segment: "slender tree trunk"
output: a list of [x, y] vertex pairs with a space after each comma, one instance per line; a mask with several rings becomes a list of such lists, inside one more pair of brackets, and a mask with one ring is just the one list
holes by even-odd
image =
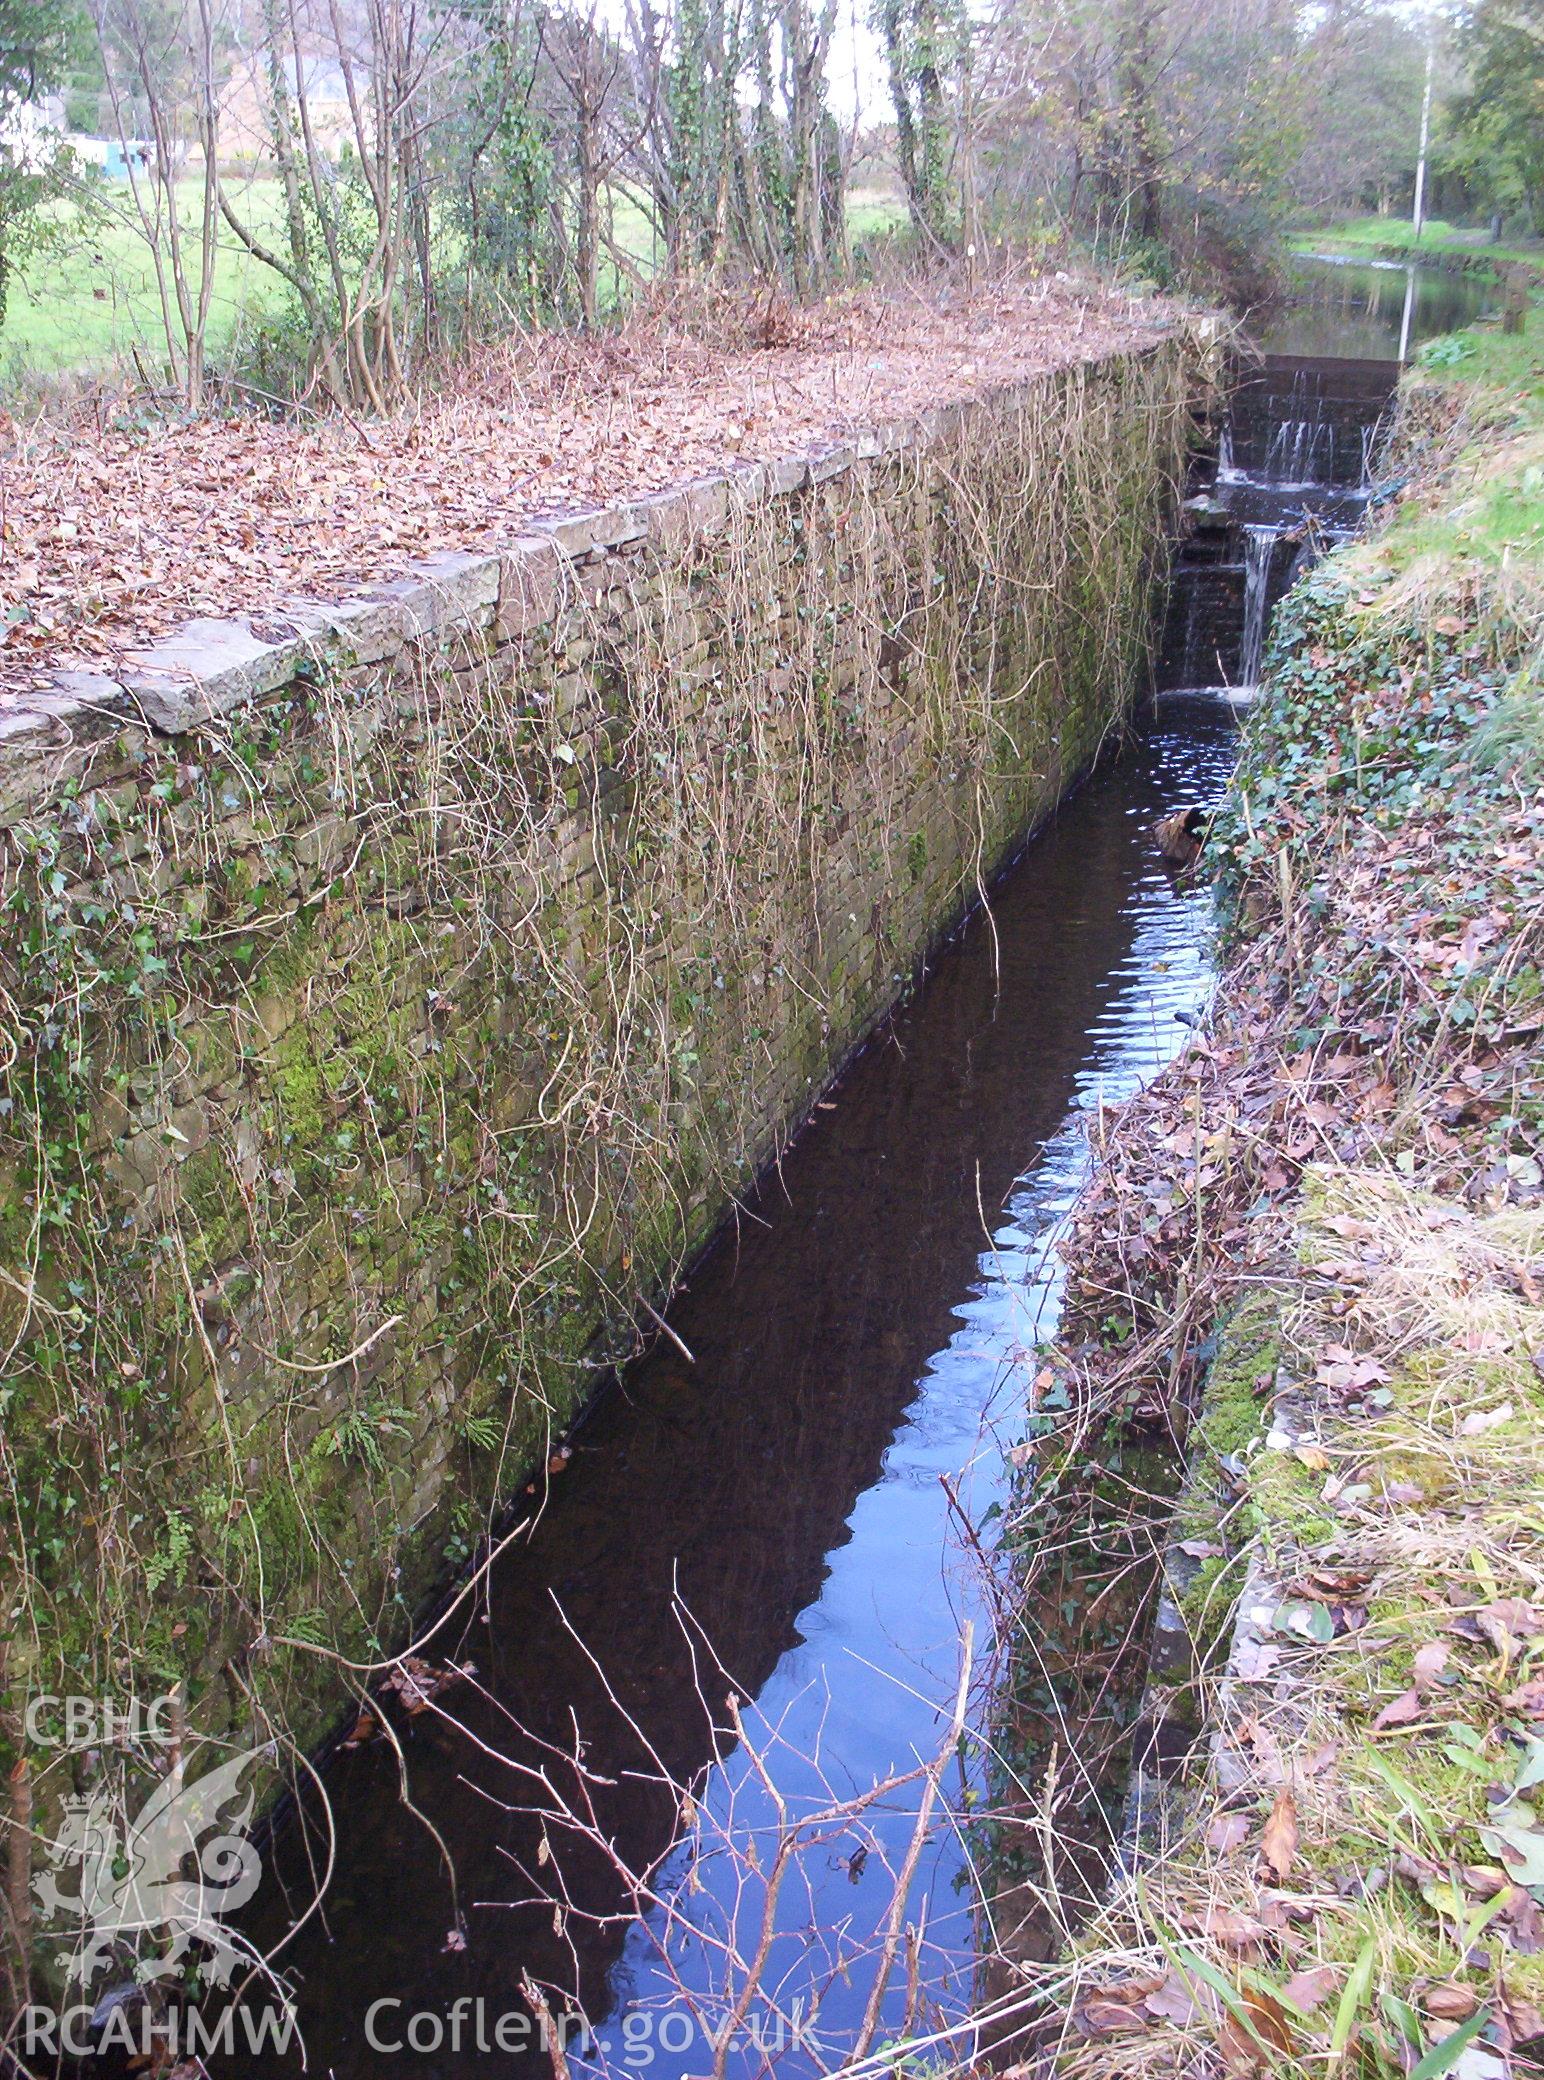
[[1117, 129], [1122, 187], [1122, 206], [1139, 237], [1153, 242], [1162, 236], [1161, 185], [1153, 93], [1154, 51], [1157, 8], [1152, 0], [1128, 0], [1120, 15], [1117, 31]]
[[581, 28], [584, 41], [576, 73], [578, 88], [575, 95], [576, 221], [575, 254], [581, 321], [585, 329], [593, 332], [598, 319], [598, 228], [599, 182], [597, 139], [599, 116], [595, 94], [595, 67], [588, 32]]
[[885, 47], [892, 104], [896, 122], [898, 164], [913, 229], [920, 233], [928, 228], [919, 172], [916, 127], [913, 117], [905, 45], [902, 0], [883, 0], [879, 22]]

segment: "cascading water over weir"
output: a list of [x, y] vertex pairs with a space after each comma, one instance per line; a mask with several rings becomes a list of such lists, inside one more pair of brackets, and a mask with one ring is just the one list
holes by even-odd
[[1272, 565], [1281, 530], [1275, 525], [1250, 526], [1245, 531], [1245, 573], [1244, 618], [1240, 652], [1240, 678], [1243, 686], [1252, 687], [1258, 683], [1262, 661], [1268, 609]]
[[1376, 443], [1397, 374], [1397, 362], [1267, 354], [1239, 375], [1219, 436], [1214, 469], [1201, 460], [1186, 508], [1188, 530], [1176, 563], [1158, 674], [1160, 692], [1221, 686], [1242, 694], [1259, 684], [1273, 607], [1305, 562], [1357, 526], [1371, 494]]
[[1336, 427], [1326, 415], [1322, 379], [1300, 368], [1294, 372], [1288, 416], [1278, 420], [1270, 436], [1263, 475], [1266, 485], [1283, 488], [1320, 487], [1335, 483]]

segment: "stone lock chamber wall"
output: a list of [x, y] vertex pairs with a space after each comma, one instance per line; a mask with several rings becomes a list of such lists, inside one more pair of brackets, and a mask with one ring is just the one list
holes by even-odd
[[150, 1697], [180, 1683], [205, 1731], [275, 1726], [309, 1742], [337, 1706], [337, 1671], [307, 1643], [365, 1659], [402, 1642], [428, 1588], [467, 1555], [635, 1330], [854, 1044], [894, 1000], [918, 955], [1091, 758], [1130, 700], [1143, 668], [1154, 565], [1185, 440], [1188, 349], [1178, 337], [884, 431], [814, 460], [748, 469], [535, 532], [494, 556], [457, 556], [335, 609], [296, 607], [287, 623], [195, 625], [119, 686], [76, 681], [0, 724], [0, 1512], [4, 1525], [4, 1737], [37, 1691]]

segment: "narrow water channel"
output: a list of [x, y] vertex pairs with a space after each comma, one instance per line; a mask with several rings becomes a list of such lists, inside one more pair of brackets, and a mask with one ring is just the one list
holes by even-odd
[[[461, 1725], [421, 1718], [406, 1745], [410, 1813], [383, 1743], [340, 1756], [327, 1774], [340, 1848], [324, 1911], [285, 1952], [313, 2072], [343, 2076], [512, 2070], [519, 2056], [478, 2048], [468, 2019], [454, 2048], [449, 2017], [524, 2011], [523, 1974], [589, 2019], [613, 2069], [702, 2074], [714, 2061], [703, 2040], [741, 1984], [713, 1946], [729, 1929], [751, 1954], [780, 1823], [751, 1751], [761, 1752], [791, 1821], [933, 1757], [948, 1726], [967, 1623], [984, 1665], [991, 1627], [981, 1571], [958, 1527], [981, 1523], [1003, 1491], [1003, 1453], [1023, 1431], [1027, 1358], [1056, 1285], [1052, 1242], [1083, 1172], [1090, 1109], [1126, 1095], [1173, 1054], [1208, 987], [1208, 894], [1174, 879], [1155, 856], [1147, 826], [1164, 809], [1217, 797], [1233, 759], [1234, 713], [1223, 699], [1168, 701], [1133, 746], [1066, 803], [937, 962], [923, 989], [858, 1061], [670, 1313], [695, 1366], [664, 1341], [596, 1409], [532, 1534], [496, 1567], [484, 1608], [435, 1651], [475, 1659], [479, 1679], [446, 1699]], [[921, 1791], [913, 1780], [804, 1847], [784, 1884], [762, 1985], [819, 2037], [787, 2046], [779, 2071], [809, 2071], [855, 2039]], [[957, 1768], [943, 1784], [946, 1808], [906, 1889], [905, 1920], [923, 1932], [910, 1973], [936, 2016], [954, 2013], [970, 1994], [974, 1895]], [[655, 1874], [656, 1906], [640, 1919], [610, 1857], [556, 1822], [552, 1804], [584, 1797], [622, 1864]], [[279, 1865], [298, 1902], [310, 1891], [296, 1831], [270, 1866], [267, 1936], [283, 1925]], [[729, 2048], [729, 2072], [762, 2071], [763, 2000]], [[904, 1960], [881, 2006], [880, 2038], [897, 2032], [909, 2003]], [[693, 1784], [699, 1821], [688, 1826], [674, 1786]], [[729, 1693], [744, 1701], [744, 1741], [730, 1730]]]
[[[923, 988], [858, 1060], [671, 1309], [672, 1332], [597, 1405], [533, 1525], [434, 1648], [478, 1672], [412, 1725], [402, 1765], [383, 1741], [335, 1757], [325, 1780], [338, 1847], [324, 1906], [282, 1951], [313, 2074], [538, 2072], [530, 2038], [497, 2027], [543, 2001], [591, 2030], [568, 2046], [568, 2069], [661, 2075], [828, 2072], [855, 2045], [960, 2023], [976, 1983], [978, 1898], [971, 1813], [985, 1770], [968, 1742], [938, 1775], [939, 1810], [912, 1860], [925, 1768], [949, 1733], [968, 1636], [979, 1679], [993, 1660], [990, 1525], [1023, 1420], [1034, 1344], [1055, 1325], [1057, 1236], [1085, 1170], [1087, 1122], [1169, 1061], [1208, 991], [1210, 894], [1159, 863], [1147, 829], [1160, 812], [1217, 799], [1234, 758], [1234, 690], [1258, 677], [1274, 604], [1300, 564], [1357, 521], [1371, 493], [1379, 426], [1398, 371], [1396, 340], [1477, 314], [1484, 288], [1402, 278], [1397, 310], [1377, 269], [1362, 283], [1313, 265], [1246, 381], [1191, 499], [1158, 682], [1170, 690], [1133, 744], [1066, 803], [938, 959]], [[273, 1844], [254, 1939], [271, 1946], [310, 1899], [324, 1836], [316, 1811]]]
[[1256, 346], [1266, 353], [1398, 361], [1402, 346], [1407, 356], [1428, 338], [1463, 327], [1497, 308], [1496, 286], [1480, 276], [1410, 262], [1322, 253], [1294, 255], [1287, 265], [1287, 295], [1278, 309], [1251, 327]]

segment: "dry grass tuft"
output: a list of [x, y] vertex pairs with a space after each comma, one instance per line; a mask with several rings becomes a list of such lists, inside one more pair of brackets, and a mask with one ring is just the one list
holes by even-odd
[[[1284, 1317], [1282, 1364], [1249, 1461], [1259, 1557], [1244, 1593], [1228, 1669], [1207, 1698], [1212, 1753], [1184, 1801], [1165, 1814], [1159, 1840], [1075, 1942], [1059, 2043], [1062, 2070], [1075, 2074], [1321, 2073], [1351, 2058], [1363, 2072], [1407, 2073], [1459, 2028], [1498, 2073], [1544, 2029], [1544, 1923], [1535, 1894], [1544, 1880], [1544, 1832], [1528, 1795], [1544, 1774], [1544, 1392], [1534, 1360], [1544, 1345], [1544, 1301], [1533, 1281], [1544, 1221], [1450, 1207], [1389, 1175], [1330, 1167], [1314, 1171], [1297, 1239], [1307, 1266]], [[1366, 1347], [1386, 1358], [1348, 1392], [1349, 1353]], [[1304, 1541], [1302, 1501], [1311, 1493], [1328, 1513], [1327, 1531]]]

